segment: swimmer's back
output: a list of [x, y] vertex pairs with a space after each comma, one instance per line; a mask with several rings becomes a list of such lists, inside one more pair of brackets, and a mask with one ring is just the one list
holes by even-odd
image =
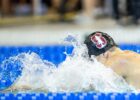
[[140, 56], [139, 54], [132, 51], [127, 50], [123, 51], [119, 49], [116, 50], [110, 54], [105, 64], [107, 66], [111, 67], [114, 71], [120, 75], [124, 76], [129, 83], [137, 87], [138, 88], [140, 88], [140, 79], [139, 81], [140, 75]]

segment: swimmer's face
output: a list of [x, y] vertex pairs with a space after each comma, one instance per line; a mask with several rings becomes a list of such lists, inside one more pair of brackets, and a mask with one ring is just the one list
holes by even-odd
[[99, 61], [103, 59], [107, 59], [108, 57], [109, 52], [106, 52], [97, 56], [96, 57], [97, 60]]

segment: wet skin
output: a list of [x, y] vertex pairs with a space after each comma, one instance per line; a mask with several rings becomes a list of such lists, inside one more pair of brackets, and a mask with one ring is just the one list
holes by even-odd
[[116, 47], [114, 47], [112, 48], [103, 54], [100, 55], [96, 57], [98, 61], [105, 65], [106, 66], [111, 68], [115, 72], [119, 75], [123, 77], [129, 84], [133, 86], [137, 89], [140, 89], [140, 56], [139, 54], [132, 51], [128, 51], [128, 50], [123, 51], [120, 49]]

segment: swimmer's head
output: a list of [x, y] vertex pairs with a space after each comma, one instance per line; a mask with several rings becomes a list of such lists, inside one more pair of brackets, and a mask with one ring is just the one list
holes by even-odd
[[88, 53], [91, 58], [91, 55], [97, 56], [104, 53], [110, 49], [115, 46], [117, 46], [113, 39], [112, 40], [112, 36], [111, 38], [107, 33], [99, 32], [101, 31], [97, 31], [93, 33], [92, 33], [87, 37], [86, 38], [84, 42], [86, 45], [88, 49]]

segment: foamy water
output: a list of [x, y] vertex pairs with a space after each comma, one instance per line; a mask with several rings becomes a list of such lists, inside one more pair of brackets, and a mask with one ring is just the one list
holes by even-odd
[[[35, 53], [22, 53], [15, 57], [12, 57], [6, 61], [10, 61], [9, 62], [12, 60], [13, 62], [18, 61], [20, 61], [22, 72], [21, 76], [14, 82], [13, 86], [8, 89], [9, 90], [14, 90], [23, 91], [27, 90], [36, 91], [41, 92], [39, 91], [50, 92], [74, 92], [87, 91], [108, 92], [129, 92], [134, 90], [130, 85], [125, 82], [123, 78], [118, 75], [109, 68], [106, 67], [95, 59], [93, 56], [90, 60], [87, 55], [87, 50], [85, 45], [77, 41], [73, 40], [72, 39], [71, 43], [74, 47], [73, 53], [71, 55], [67, 55], [67, 56], [66, 60], [56, 67], [55, 65], [50, 62], [43, 60]], [[2, 64], [5, 65], [6, 62]]]

